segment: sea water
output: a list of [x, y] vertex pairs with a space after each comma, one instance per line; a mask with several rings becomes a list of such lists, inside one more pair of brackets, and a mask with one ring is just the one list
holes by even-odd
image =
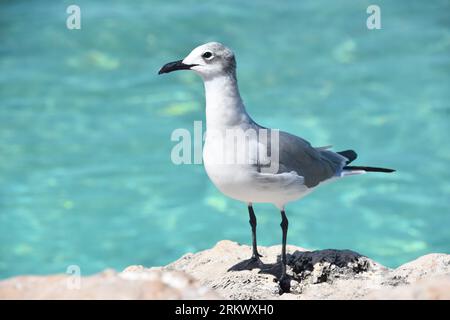
[[[119, 270], [131, 264], [164, 265], [186, 253], [206, 249], [225, 238], [250, 245], [250, 229], [246, 205], [225, 197], [210, 183], [201, 165], [174, 165], [169, 157], [176, 142], [171, 140], [171, 133], [180, 127], [192, 131], [194, 121], [204, 121], [204, 96], [202, 81], [191, 72], [184, 71], [162, 76], [156, 75], [159, 68], [167, 62], [183, 58], [197, 45], [210, 41], [220, 41], [233, 49], [237, 55], [240, 90], [248, 111], [258, 123], [302, 136], [316, 146], [334, 145], [334, 150], [354, 149], [360, 154], [355, 164], [397, 168], [394, 174], [372, 174], [350, 177], [322, 187], [301, 201], [289, 204], [286, 209], [290, 221], [288, 239], [290, 244], [312, 249], [351, 249], [393, 267], [430, 252], [450, 252], [450, 143], [450, 6], [448, 1], [376, 1], [381, 11], [381, 29], [369, 30], [366, 25], [368, 1], [196, 1], [80, 1], [81, 29], [66, 28], [67, 8], [74, 1], [1, 1], [0, 10], [0, 278], [21, 274], [64, 273], [69, 265], [78, 265], [84, 275], [110, 267]], [[281, 243], [280, 214], [272, 205], [254, 205], [258, 221], [258, 241], [262, 246]]]

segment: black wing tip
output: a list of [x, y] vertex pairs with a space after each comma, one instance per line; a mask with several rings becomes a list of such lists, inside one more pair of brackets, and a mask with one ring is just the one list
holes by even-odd
[[345, 151], [336, 152], [339, 154], [343, 156], [348, 159], [347, 163], [345, 164], [348, 164], [354, 161], [357, 157], [357, 153], [353, 150], [343, 150]]
[[380, 169], [373, 172], [377, 172], [392, 173], [397, 171], [395, 169], [385, 168], [377, 168], [375, 169]]
[[369, 172], [375, 172], [392, 173], [397, 171], [394, 169], [384, 168], [376, 167], [358, 166], [346, 166], [342, 169], [351, 170], [363, 170]]

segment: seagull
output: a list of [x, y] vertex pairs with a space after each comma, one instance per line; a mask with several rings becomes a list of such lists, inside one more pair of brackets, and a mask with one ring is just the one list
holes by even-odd
[[[281, 294], [289, 291], [290, 281], [286, 271], [286, 248], [288, 224], [285, 208], [287, 203], [300, 199], [321, 185], [347, 176], [373, 172], [391, 173], [396, 170], [384, 168], [348, 165], [358, 157], [354, 150], [335, 152], [330, 150], [331, 146], [315, 148], [307, 141], [297, 136], [281, 131], [264, 127], [256, 123], [247, 112], [239, 91], [236, 74], [236, 61], [234, 52], [219, 42], [210, 42], [194, 48], [184, 59], [165, 64], [157, 74], [164, 74], [179, 70], [192, 70], [203, 79], [206, 101], [206, 135], [203, 150], [203, 162], [207, 175], [215, 186], [225, 195], [245, 203], [248, 207], [249, 221], [252, 233], [252, 256], [248, 261], [249, 265], [262, 266], [257, 246], [256, 233], [257, 221], [253, 208], [253, 203], [270, 203], [275, 205], [281, 213], [282, 244], [281, 253], [281, 271], [277, 276]], [[238, 131], [254, 133], [245, 135], [243, 139], [226, 139], [226, 134]], [[246, 157], [236, 162], [236, 157], [244, 153], [240, 147], [245, 144]], [[224, 160], [233, 150], [236, 154], [228, 161]]]

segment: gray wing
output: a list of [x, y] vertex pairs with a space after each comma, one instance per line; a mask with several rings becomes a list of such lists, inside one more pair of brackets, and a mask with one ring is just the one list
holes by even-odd
[[279, 173], [295, 171], [300, 175], [304, 177], [306, 187], [313, 187], [317, 185], [321, 182], [335, 176], [345, 166], [347, 159], [344, 157], [332, 151], [321, 148], [313, 148], [310, 143], [303, 139], [285, 132], [279, 131]]

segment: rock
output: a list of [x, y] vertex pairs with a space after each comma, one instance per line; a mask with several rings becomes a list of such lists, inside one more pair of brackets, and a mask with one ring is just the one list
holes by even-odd
[[[188, 254], [163, 269], [184, 271], [200, 281], [204, 285], [214, 289], [222, 296], [227, 299], [365, 299], [370, 298], [377, 299], [383, 297], [384, 291], [392, 292], [392, 297], [403, 298], [418, 297], [422, 298], [433, 297], [440, 298], [444, 296], [446, 282], [442, 282], [442, 286], [437, 282], [414, 283], [421, 280], [430, 279], [438, 275], [450, 278], [450, 254], [431, 254], [423, 257], [394, 269], [389, 269], [370, 259], [350, 250], [327, 250], [309, 251], [303, 248], [292, 246], [287, 246], [288, 273], [291, 278], [291, 292], [279, 295], [279, 289], [276, 278], [280, 271], [278, 262], [281, 246], [259, 247], [264, 265], [247, 270], [248, 264], [247, 260], [251, 255], [251, 247], [228, 241], [221, 241], [214, 248], [194, 254]], [[429, 293], [429, 287], [433, 288], [434, 294]], [[405, 294], [410, 291], [410, 295]]]
[[310, 251], [296, 246], [287, 246], [288, 260], [288, 274], [290, 278], [290, 292], [280, 295], [276, 278], [280, 272], [280, 246], [258, 247], [263, 264], [257, 265], [246, 260], [251, 256], [251, 247], [228, 241], [221, 241], [212, 248], [193, 254], [186, 254], [178, 260], [164, 267], [145, 268], [141, 266], [130, 266], [120, 273], [110, 270], [88, 277], [81, 277], [80, 289], [72, 288], [67, 282], [73, 280], [73, 276], [65, 275], [41, 276], [22, 276], [0, 281], [0, 299], [218, 299], [222, 298], [229, 299], [450, 299], [450, 254], [429, 254], [394, 269], [387, 268], [368, 258], [350, 250], [326, 250]]
[[394, 270], [390, 276], [394, 282], [401, 278], [406, 284], [413, 283], [419, 280], [426, 278], [434, 277], [442, 275], [450, 275], [450, 259], [448, 254], [438, 254], [434, 253], [423, 256], [411, 262], [405, 264], [401, 266]]
[[410, 285], [402, 286], [395, 288], [390, 288], [379, 290], [369, 294], [366, 298], [368, 299], [389, 300], [450, 300], [450, 276], [440, 276], [429, 279], [419, 280], [419, 281]]
[[[228, 299], [265, 299], [269, 297], [274, 297], [279, 298], [278, 291], [278, 285], [274, 280], [274, 275], [267, 273], [259, 273], [259, 269], [248, 270], [244, 270], [242, 264], [244, 260], [251, 256], [251, 247], [240, 245], [234, 242], [225, 240], [219, 242], [211, 249], [194, 254], [189, 254], [185, 255], [173, 263], [165, 267], [166, 270], [178, 270], [183, 271], [193, 276], [206, 286], [214, 289], [222, 296]], [[279, 247], [260, 247], [260, 253], [266, 257], [265, 261], [274, 264], [281, 249]], [[293, 247], [288, 246], [289, 250], [293, 250]]]
[[0, 299], [58, 299], [62, 300], [71, 299], [92, 299], [96, 300], [111, 299], [117, 300], [124, 299], [219, 299], [219, 295], [201, 285], [183, 272], [146, 269], [134, 265], [120, 273], [110, 270], [91, 276], [81, 278], [79, 284], [71, 275], [33, 276], [19, 276], [0, 282]]

